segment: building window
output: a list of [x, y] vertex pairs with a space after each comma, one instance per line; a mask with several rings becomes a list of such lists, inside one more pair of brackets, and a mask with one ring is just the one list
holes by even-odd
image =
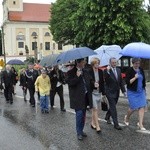
[[46, 31], [45, 36], [50, 36], [50, 34], [51, 33], [47, 32]]
[[45, 50], [50, 50], [50, 42], [45, 42]]
[[13, 5], [17, 4], [16, 3], [16, 1], [13, 1]]
[[59, 42], [58, 45], [58, 50], [62, 50], [63, 46], [62, 48], [62, 42]]
[[32, 42], [32, 50], [36, 50], [37, 48], [37, 42]]
[[18, 42], [18, 48], [24, 48], [24, 42]]

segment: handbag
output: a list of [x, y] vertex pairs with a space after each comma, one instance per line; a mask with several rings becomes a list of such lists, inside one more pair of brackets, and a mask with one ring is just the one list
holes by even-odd
[[106, 100], [107, 102], [106, 97], [103, 97], [102, 100], [101, 105], [101, 109], [104, 111], [108, 111], [108, 106]]

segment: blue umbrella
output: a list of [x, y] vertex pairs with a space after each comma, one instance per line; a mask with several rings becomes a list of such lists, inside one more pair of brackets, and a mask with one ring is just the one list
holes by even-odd
[[78, 59], [88, 57], [88, 56], [96, 54], [93, 50], [87, 47], [81, 47], [77, 48], [74, 48], [65, 52], [61, 53], [56, 59], [54, 63], [55, 64], [63, 64], [69, 62], [69, 61]]
[[24, 65], [24, 62], [20, 61], [22, 60], [16, 59], [11, 59], [11, 60], [7, 62], [7, 64], [12, 65]]
[[150, 45], [145, 43], [139, 42], [135, 42], [133, 43], [127, 44], [123, 49], [121, 52], [122, 55], [125, 56], [136, 57], [143, 58], [147, 59], [145, 58], [149, 59], [150, 57]]
[[119, 54], [121, 51], [122, 50], [120, 46], [118, 45], [103, 45], [101, 46], [95, 50], [94, 50], [97, 54], [98, 55], [89, 56], [89, 64], [93, 58], [96, 58], [100, 59], [100, 66], [105, 66], [109, 64], [110, 57], [111, 58], [113, 57], [117, 59], [117, 60], [123, 55]]

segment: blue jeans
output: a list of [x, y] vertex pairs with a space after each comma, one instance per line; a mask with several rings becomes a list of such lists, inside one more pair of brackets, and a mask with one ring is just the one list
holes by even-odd
[[48, 101], [49, 97], [50, 96], [44, 95], [46, 96], [40, 96], [40, 106], [41, 110], [48, 110], [49, 108], [48, 109], [49, 103], [49, 99]]
[[82, 135], [83, 133], [83, 131], [85, 123], [86, 114], [86, 110], [75, 110], [76, 114], [76, 127], [77, 135]]

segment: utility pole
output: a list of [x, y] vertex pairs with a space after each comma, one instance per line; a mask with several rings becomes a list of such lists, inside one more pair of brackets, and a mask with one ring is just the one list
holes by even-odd
[[1, 29], [2, 27], [2, 46], [4, 58], [4, 63], [6, 66], [6, 59], [5, 46], [5, 42], [4, 33], [4, 29], [2, 25]]

